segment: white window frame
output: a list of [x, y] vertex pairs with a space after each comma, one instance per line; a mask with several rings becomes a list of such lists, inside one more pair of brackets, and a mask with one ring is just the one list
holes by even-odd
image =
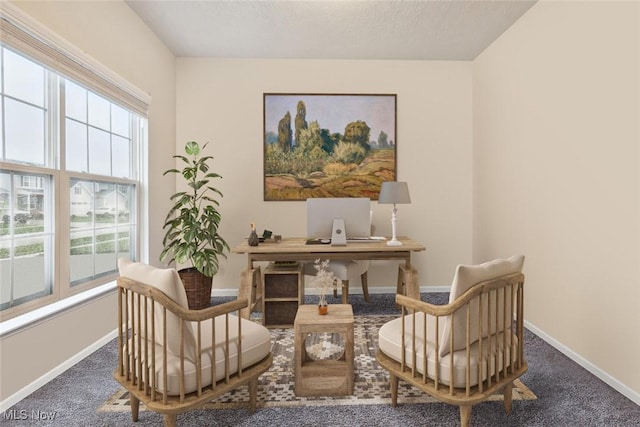
[[[8, 2], [0, 2], [0, 34], [3, 44], [50, 69], [63, 77], [83, 85], [92, 91], [146, 119], [151, 100], [150, 96], [80, 50]], [[57, 269], [54, 273], [52, 294], [0, 312], [0, 336], [20, 328], [90, 299], [95, 298], [114, 289], [116, 274], [73, 287], [69, 283], [68, 262], [61, 262], [61, 253], [69, 255], [69, 221], [59, 218], [69, 218], [69, 182], [72, 176], [88, 180], [104, 180], [104, 176], [77, 174], [64, 170], [64, 159], [57, 159], [57, 153], [51, 152], [53, 162], [49, 167], [41, 168], [2, 162], [2, 169], [32, 173], [44, 173], [52, 176], [53, 201], [56, 222], [54, 229], [58, 241], [65, 242], [55, 248], [53, 262]], [[138, 146], [132, 159], [137, 169], [137, 228], [135, 245], [138, 259], [148, 263], [148, 222], [146, 214], [148, 210], [148, 189], [147, 162], [148, 144], [147, 125], [143, 122], [138, 135], [133, 135]], [[51, 128], [61, 125], [64, 118], [58, 118]], [[118, 183], [119, 178], [109, 177], [109, 182]], [[49, 129], [50, 137], [59, 129]]]

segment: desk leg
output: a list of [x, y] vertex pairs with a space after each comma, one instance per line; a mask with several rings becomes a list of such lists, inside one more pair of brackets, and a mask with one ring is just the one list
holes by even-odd
[[246, 319], [249, 319], [250, 314], [257, 307], [261, 307], [262, 296], [261, 275], [260, 267], [249, 269], [242, 272], [241, 276], [238, 299], [248, 299], [249, 303], [248, 307], [244, 308], [240, 310], [240, 316]]
[[396, 294], [406, 295], [405, 294], [405, 289], [404, 291], [405, 281], [405, 276], [404, 271], [406, 271], [406, 266], [401, 264], [398, 267], [397, 287]]
[[420, 300], [420, 293], [418, 281], [418, 273], [416, 269], [410, 266], [408, 266], [400, 263], [398, 271], [397, 293], [416, 299]]
[[348, 304], [349, 290], [349, 280], [343, 280], [342, 283], [342, 296], [341, 303], [344, 304]]

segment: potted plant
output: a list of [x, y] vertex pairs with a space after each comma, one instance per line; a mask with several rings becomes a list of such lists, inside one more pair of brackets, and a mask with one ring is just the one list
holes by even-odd
[[214, 195], [223, 196], [221, 192], [210, 184], [210, 181], [221, 176], [211, 171], [208, 163], [213, 157], [200, 155], [208, 143], [201, 148], [197, 142], [191, 141], [185, 144], [185, 155], [175, 155], [174, 158], [179, 159], [185, 164], [182, 170], [172, 169], [165, 171], [163, 175], [174, 173], [182, 176], [189, 188], [187, 191], [180, 191], [170, 197], [174, 204], [167, 215], [163, 227], [166, 231], [163, 241], [163, 250], [160, 255], [161, 261], [177, 262], [181, 264], [191, 264], [191, 267], [179, 270], [187, 295], [190, 309], [201, 309], [210, 305], [212, 279], [219, 269], [219, 256], [226, 257], [230, 247], [218, 232], [221, 216], [217, 208], [219, 204]]
[[342, 281], [336, 277], [332, 271], [328, 270], [329, 260], [316, 259], [314, 266], [316, 273], [315, 277], [313, 279], [313, 283], [318, 291], [319, 295], [318, 311], [320, 315], [326, 315], [328, 312], [328, 304], [326, 300], [326, 295], [331, 291], [335, 291], [337, 288], [342, 286]]

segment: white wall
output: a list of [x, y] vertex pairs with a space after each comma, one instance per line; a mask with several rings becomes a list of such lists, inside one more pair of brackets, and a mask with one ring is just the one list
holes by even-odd
[[[306, 218], [304, 202], [263, 202], [263, 92], [297, 93], [397, 93], [398, 180], [409, 182], [412, 204], [399, 206], [399, 235], [408, 235], [427, 246], [427, 252], [415, 254], [411, 260], [419, 270], [419, 285], [449, 285], [456, 264], [471, 261], [471, 105], [471, 64], [467, 62], [280, 60], [239, 60], [179, 58], [177, 62], [177, 150], [181, 153], [187, 140], [210, 141], [207, 152], [215, 157], [213, 169], [224, 177], [217, 184], [224, 196], [221, 202], [222, 223], [221, 235], [234, 247], [248, 235], [250, 223], [255, 223], [259, 232], [266, 228], [284, 236], [305, 236]], [[246, 266], [246, 255], [231, 254], [214, 280], [214, 287], [220, 289], [237, 289], [241, 272]], [[381, 261], [372, 263], [369, 276], [370, 287], [382, 286], [393, 287], [397, 276], [395, 264]], [[391, 235], [390, 208], [373, 202], [375, 234]]]
[[[14, 2], [18, 7], [103, 64], [152, 96], [149, 118], [150, 159], [149, 163], [151, 212], [167, 212], [169, 195], [174, 193], [175, 184], [171, 179], [162, 177], [162, 171], [172, 167], [175, 141], [175, 58], [169, 51], [131, 10], [123, 1], [79, 2], [56, 1], [52, 2]], [[74, 309], [13, 335], [3, 337], [0, 342], [2, 382], [0, 402], [15, 394], [50, 371], [71, 359], [115, 329], [116, 325], [116, 293], [111, 293], [88, 304]], [[150, 215], [149, 261], [157, 265], [161, 246], [163, 214]]]
[[637, 365], [640, 358], [640, 295], [639, 124], [639, 4], [635, 2], [541, 2], [536, 5], [473, 62], [474, 178], [474, 260], [479, 261], [513, 253], [525, 253], [526, 295], [526, 318], [530, 324], [620, 389], [636, 399], [640, 396], [640, 371]]

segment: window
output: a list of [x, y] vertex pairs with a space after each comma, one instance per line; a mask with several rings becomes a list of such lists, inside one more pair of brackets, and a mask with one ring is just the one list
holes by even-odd
[[[132, 184], [117, 184], [77, 179], [70, 179], [70, 186], [70, 279], [72, 287], [116, 272], [118, 257], [134, 258], [135, 252], [136, 225], [130, 212], [136, 207], [135, 198], [136, 186]], [[80, 188], [80, 194], [76, 193]]]
[[[53, 291], [53, 261], [52, 257], [54, 240], [54, 235], [51, 220], [51, 176], [28, 175], [3, 169], [0, 173], [0, 209], [1, 213], [0, 234], [0, 292], [1, 296], [0, 307], [3, 311], [35, 299], [51, 295]], [[28, 192], [19, 184], [25, 180], [40, 181], [43, 185], [39, 188], [29, 188]]]
[[[119, 86], [103, 79], [106, 72], [94, 73], [95, 63], [80, 64], [76, 57], [65, 66], [65, 49], [34, 50], [30, 49], [42, 41], [37, 37], [22, 43], [35, 32], [22, 32], [18, 17], [10, 13], [0, 21], [3, 32], [0, 52], [0, 319], [5, 319], [113, 280], [117, 274], [117, 258], [139, 259], [140, 226], [138, 218], [141, 184], [141, 153], [146, 142], [146, 103], [125, 84]], [[19, 33], [21, 37], [9, 37]]]

